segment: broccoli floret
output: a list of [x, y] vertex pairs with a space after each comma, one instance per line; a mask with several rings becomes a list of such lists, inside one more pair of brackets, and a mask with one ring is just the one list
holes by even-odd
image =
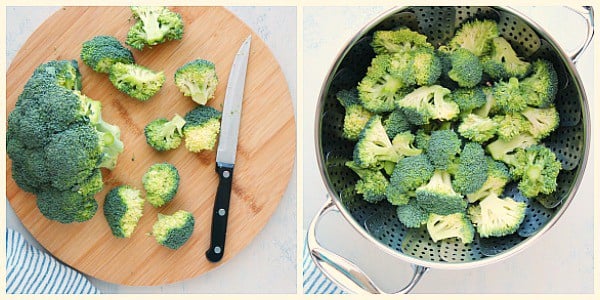
[[[398, 57], [386, 54], [382, 54], [374, 57], [369, 67], [365, 76], [359, 83], [357, 87], [360, 100], [365, 108], [374, 113], [381, 113], [393, 111], [395, 101], [403, 95], [402, 89], [410, 86], [413, 82], [407, 82], [406, 79], [412, 79], [415, 77], [409, 72], [412, 72], [411, 61], [406, 61], [406, 59], [400, 59], [401, 53]], [[409, 54], [405, 54], [402, 56], [409, 56]]]
[[536, 144], [516, 152], [511, 168], [511, 175], [520, 179], [518, 186], [519, 189], [524, 196], [530, 198], [537, 196], [539, 194], [549, 194], [555, 191], [557, 186], [557, 177], [562, 167], [561, 163], [557, 160], [556, 155], [548, 148], [540, 144]]
[[518, 149], [522, 148], [526, 148], [533, 145], [537, 144], [537, 141], [534, 137], [527, 133], [523, 133], [516, 136], [509, 140], [498, 139], [492, 142], [486, 146], [487, 152], [496, 160], [501, 161], [509, 165], [514, 165], [515, 153]]
[[396, 135], [406, 131], [410, 131], [412, 127], [410, 123], [407, 121], [406, 117], [402, 111], [398, 109], [396, 109], [389, 114], [383, 121], [384, 126], [387, 134], [390, 139], [393, 139]]
[[[396, 135], [393, 139], [392, 142], [393, 147], [400, 156], [399, 159], [408, 156], [412, 156], [421, 154], [423, 150], [414, 147], [414, 141], [415, 137], [410, 131], [406, 131]], [[398, 161], [393, 161], [396, 162]]]
[[139, 190], [133, 187], [126, 185], [121, 185], [111, 189], [106, 195], [103, 207], [104, 215], [113, 235], [120, 238], [129, 238], [132, 234], [137, 226], [138, 223], [143, 214], [144, 201]]
[[499, 126], [497, 122], [492, 119], [488, 117], [481, 117], [475, 114], [469, 114], [463, 117], [458, 129], [459, 134], [464, 137], [472, 141], [479, 143], [483, 143], [489, 140], [494, 137], [496, 133]]
[[183, 210], [179, 210], [171, 215], [158, 214], [158, 219], [154, 224], [152, 228], [152, 234], [159, 244], [171, 249], [177, 250], [187, 242], [193, 233], [195, 222], [194, 216], [189, 212]]
[[363, 195], [364, 200], [371, 203], [375, 203], [383, 200], [386, 196], [385, 192], [389, 184], [387, 179], [380, 170], [369, 168], [361, 168], [353, 161], [349, 161], [345, 164], [358, 175], [360, 179], [355, 183], [355, 191], [359, 194]]
[[416, 189], [416, 198], [417, 204], [427, 212], [442, 215], [447, 215], [466, 211], [467, 203], [463, 196], [455, 191], [452, 186], [451, 176], [447, 171], [436, 170], [428, 183]]
[[163, 71], [154, 71], [142, 66], [135, 64], [126, 64], [118, 62], [111, 67], [109, 74], [109, 79], [114, 86], [120, 91], [132, 97], [141, 101], [146, 101], [157, 93], [162, 87], [166, 78]]
[[481, 188], [474, 192], [466, 195], [469, 203], [473, 203], [484, 198], [492, 193], [500, 195], [503, 191], [505, 186], [511, 178], [509, 172], [509, 170], [505, 164], [499, 161], [497, 161], [486, 155], [486, 161], [488, 166], [487, 170], [487, 179], [483, 184]]
[[29, 86], [32, 84], [38, 84], [40, 79], [49, 81], [55, 84], [70, 90], [81, 90], [82, 86], [81, 81], [81, 76], [78, 65], [77, 60], [52, 60], [38, 66], [34, 71], [29, 81], [25, 86], [24, 93], [30, 91], [41, 91], [38, 87]]
[[108, 73], [114, 63], [119, 62], [127, 64], [134, 64], [135, 62], [134, 58], [130, 50], [124, 47], [115, 37], [102, 35], [103, 36], [96, 36], [82, 44], [82, 48], [80, 54], [82, 61], [96, 72], [104, 73]]
[[451, 182], [455, 191], [463, 195], [472, 193], [478, 190], [482, 187], [488, 176], [488, 163], [487, 163], [484, 150], [480, 144], [474, 142], [470, 142], [465, 144], [460, 154], [459, 160], [456, 173], [454, 175], [454, 180]]
[[449, 78], [456, 82], [459, 87], [473, 88], [482, 80], [483, 69], [482, 65], [478, 57], [467, 49], [460, 48], [450, 53], [449, 56], [451, 67], [447, 74]]
[[449, 130], [438, 130], [431, 133], [427, 146], [426, 154], [434, 168], [440, 170], [447, 170], [461, 150], [461, 141], [457, 134], [453, 130], [447, 129]]
[[217, 142], [217, 137], [220, 131], [220, 121], [222, 113], [214, 108], [207, 106], [199, 106], [185, 114], [184, 118], [186, 123], [183, 128], [183, 133], [185, 141], [185, 146], [188, 151], [196, 153], [205, 150], [212, 150]]
[[422, 154], [406, 157], [398, 161], [398, 162], [395, 166], [390, 178], [390, 183], [387, 188], [386, 192], [387, 200], [394, 205], [406, 204], [411, 196], [415, 195], [415, 190], [429, 181], [433, 175], [434, 169], [426, 155]]
[[397, 107], [400, 108], [405, 115], [407, 119], [411, 124], [420, 125], [429, 124], [430, 120], [434, 119], [443, 121], [450, 120], [458, 116], [460, 111], [458, 105], [454, 102], [448, 99], [447, 95], [450, 95], [450, 90], [438, 85], [420, 87], [401, 98], [396, 103]]
[[354, 147], [353, 156], [353, 160], [360, 168], [370, 168], [377, 167], [382, 161], [389, 161], [396, 162], [400, 159], [400, 155], [397, 152], [387, 134], [381, 120], [381, 116], [377, 115], [373, 115], [361, 132], [358, 140]]
[[185, 124], [185, 119], [177, 114], [170, 120], [163, 118], [159, 118], [152, 121], [145, 126], [144, 131], [147, 144], [158, 151], [165, 151], [175, 149], [180, 145], [183, 138], [183, 134], [182, 130]]
[[491, 53], [482, 59], [483, 69], [485, 73], [495, 80], [504, 79], [506, 80], [512, 77], [521, 78], [525, 77], [531, 71], [531, 63], [520, 59], [507, 40], [502, 37], [497, 37], [491, 40]]
[[459, 88], [451, 92], [451, 97], [453, 101], [457, 103], [459, 108], [462, 115], [468, 114], [474, 110], [483, 106], [487, 103], [487, 98], [482, 87], [478, 86], [471, 88]]
[[415, 79], [417, 85], [426, 86], [433, 85], [437, 81], [440, 76], [442, 72], [442, 63], [440, 58], [436, 55], [434, 50], [430, 48], [419, 48], [411, 52], [413, 55], [413, 66]]
[[141, 50], [146, 46], [151, 46], [173, 40], [178, 40], [182, 39], [184, 31], [184, 24], [180, 14], [172, 11], [165, 7], [134, 6], [130, 8], [134, 17], [137, 21], [129, 30], [127, 36], [126, 43], [137, 50]]
[[174, 165], [164, 162], [166, 163], [157, 163], [152, 165], [143, 176], [142, 179], [143, 186], [146, 192], [146, 199], [153, 207], [160, 207], [165, 205], [171, 201], [175, 196], [179, 187], [180, 177], [177, 169]]
[[451, 238], [459, 238], [464, 245], [473, 242], [475, 230], [469, 218], [463, 213], [456, 213], [448, 215], [440, 215], [432, 213], [430, 214], [426, 224], [428, 232], [434, 242]]
[[473, 113], [481, 117], [486, 117], [490, 116], [494, 113], [495, 113], [497, 109], [496, 106], [496, 101], [493, 95], [493, 88], [489, 86], [485, 86], [481, 88], [483, 92], [486, 100], [484, 105], [479, 108], [473, 110], [472, 113]]
[[517, 230], [524, 219], [527, 205], [523, 202], [518, 202], [509, 197], [501, 198], [496, 193], [491, 193], [476, 205], [470, 206], [468, 210], [469, 218], [475, 226], [477, 231], [481, 237], [485, 238], [490, 237], [499, 237], [511, 234]]
[[510, 140], [516, 136], [530, 131], [531, 123], [520, 113], [508, 113], [504, 115], [494, 115], [493, 120], [498, 124], [497, 133], [498, 137], [506, 141]]
[[542, 59], [538, 59], [532, 63], [532, 74], [521, 81], [521, 85], [526, 99], [526, 103], [531, 106], [544, 108], [550, 106], [554, 101], [558, 88], [558, 79], [557, 74], [552, 64], [548, 61]]
[[453, 51], [463, 48], [469, 51], [478, 57], [480, 57], [490, 51], [490, 43], [493, 38], [498, 37], [499, 33], [497, 23], [491, 20], [474, 20], [472, 21], [468, 21], [462, 24], [460, 28], [455, 34], [448, 44], [448, 48]]
[[529, 122], [528, 131], [533, 137], [539, 140], [546, 137], [558, 127], [559, 123], [559, 115], [557, 111], [553, 106], [545, 108], [539, 108], [529, 107], [523, 110], [521, 113], [527, 120]]
[[428, 213], [420, 207], [419, 207], [414, 199], [410, 199], [407, 204], [399, 205], [396, 209], [396, 214], [400, 222], [408, 228], [417, 228], [422, 225], [426, 224], [429, 218], [429, 213]]
[[512, 77], [507, 81], [502, 81], [496, 82], [493, 88], [493, 96], [495, 100], [496, 105], [502, 112], [507, 113], [512, 113], [519, 112], [523, 110], [527, 107], [527, 99], [520, 82], [516, 77]]
[[174, 77], [175, 83], [182, 93], [186, 96], [191, 96], [193, 101], [201, 105], [205, 105], [209, 100], [214, 98], [214, 94], [218, 84], [218, 79], [214, 63], [203, 59], [197, 59], [187, 63], [176, 70]]
[[96, 213], [98, 205], [93, 195], [92, 194], [85, 195], [76, 191], [66, 190], [60, 190], [52, 188], [48, 188], [38, 192], [36, 203], [41, 213], [47, 218], [61, 223], [84, 222], [92, 218]]
[[[358, 96], [358, 92], [355, 88], [351, 90], [341, 90], [336, 93], [336, 97], [345, 110], [344, 122], [342, 135], [345, 138], [352, 141], [356, 141], [361, 131], [373, 114], [363, 107]], [[394, 122], [400, 122], [399, 120]]]
[[422, 48], [433, 49], [433, 46], [427, 42], [427, 36], [421, 34], [406, 28], [402, 28], [395, 30], [381, 30], [373, 32], [373, 38], [371, 42], [371, 45], [376, 54], [389, 54], [399, 52], [404, 52], [412, 50], [416, 48]]

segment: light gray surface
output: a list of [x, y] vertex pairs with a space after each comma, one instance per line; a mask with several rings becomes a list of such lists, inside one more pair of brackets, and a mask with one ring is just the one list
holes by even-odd
[[[594, 285], [593, 255], [594, 251], [593, 186], [593, 149], [591, 149], [586, 171], [578, 191], [570, 206], [552, 229], [525, 250], [498, 263], [480, 268], [463, 270], [429, 270], [412, 293], [593, 293]], [[316, 104], [322, 83], [338, 52], [347, 41], [366, 23], [387, 9], [380, 7], [305, 7], [303, 11], [303, 117], [303, 228], [307, 228], [310, 221], [325, 201], [326, 191], [317, 166], [314, 144], [314, 129]], [[385, 290], [389, 292], [400, 289], [407, 283], [412, 270], [406, 263], [388, 256], [363, 240], [361, 236], [338, 214], [329, 214], [321, 222], [317, 236], [323, 245], [355, 262]], [[584, 23], [579, 17], [563, 8], [544, 8], [520, 7], [519, 9], [543, 27], [567, 50], [575, 49], [584, 39]], [[577, 68], [583, 80], [592, 112], [594, 107], [593, 63], [594, 49], [592, 44], [578, 62]]]
[[[296, 293], [296, 226], [296, 168], [294, 168], [292, 178], [284, 195], [274, 214], [265, 227], [248, 246], [237, 255], [220, 267], [198, 277], [182, 282], [163, 286], [149, 287], [132, 287], [113, 284], [91, 278], [92, 282], [104, 293]], [[227, 7], [256, 32], [267, 44], [279, 63], [288, 82], [295, 112], [296, 110], [296, 7]], [[20, 47], [37, 27], [58, 8], [54, 7], [7, 7], [6, 12], [6, 41], [7, 69]], [[22, 225], [7, 201], [6, 225], [23, 234], [28, 241], [39, 246]]]

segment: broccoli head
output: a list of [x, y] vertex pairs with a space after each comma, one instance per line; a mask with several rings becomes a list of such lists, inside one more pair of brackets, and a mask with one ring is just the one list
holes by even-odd
[[411, 196], [415, 196], [415, 190], [429, 181], [433, 175], [434, 169], [430, 163], [426, 155], [422, 154], [403, 158], [396, 164], [390, 178], [390, 183], [387, 188], [386, 192], [387, 200], [394, 205], [406, 204]]
[[125, 43], [138, 50], [142, 50], [146, 46], [151, 46], [173, 40], [178, 40], [182, 39], [184, 31], [184, 24], [180, 14], [172, 11], [165, 7], [160, 6], [156, 7], [144, 6], [132, 6], [131, 10], [136, 21], [134, 25], [129, 29]]
[[530, 131], [531, 123], [520, 113], [508, 113], [503, 115], [499, 114], [494, 116], [493, 119], [498, 125], [497, 132], [496, 132], [499, 138], [506, 141], [510, 140], [516, 136]]
[[179, 187], [180, 177], [177, 169], [174, 165], [164, 162], [166, 163], [157, 163], [152, 165], [143, 176], [142, 179], [143, 186], [146, 192], [146, 199], [153, 207], [160, 207], [165, 205], [171, 201], [175, 196]]
[[189, 212], [183, 210], [179, 210], [171, 215], [158, 214], [158, 219], [154, 224], [152, 228], [152, 234], [159, 244], [171, 249], [177, 250], [187, 242], [193, 233], [195, 222], [194, 216]]
[[383, 121], [384, 126], [387, 134], [390, 139], [393, 139], [396, 135], [406, 131], [410, 131], [412, 126], [407, 120], [406, 117], [402, 111], [398, 109], [396, 109], [389, 114]]
[[163, 71], [154, 71], [140, 65], [134, 64], [126, 64], [118, 62], [113, 64], [109, 73], [109, 79], [114, 86], [120, 91], [140, 101], [146, 101], [156, 94], [162, 87], [166, 79]]
[[60, 190], [52, 188], [47, 188], [38, 192], [36, 202], [37, 206], [44, 217], [61, 223], [84, 222], [92, 218], [96, 213], [98, 205], [94, 197], [93, 193], [86, 195], [76, 191], [64, 190]]
[[475, 114], [469, 114], [463, 117], [458, 129], [459, 134], [464, 137], [474, 142], [483, 143], [493, 138], [495, 135], [499, 126], [497, 122], [492, 119], [488, 117], [481, 117]]
[[456, 157], [460, 153], [462, 144], [460, 139], [456, 133], [450, 129], [438, 130], [431, 132], [431, 134], [427, 146], [426, 154], [434, 168], [440, 170], [448, 170]]
[[34, 71], [30, 79], [26, 84], [23, 93], [36, 91], [40, 92], [39, 87], [30, 86], [40, 83], [40, 80], [45, 81], [49, 81], [55, 84], [70, 90], [81, 90], [82, 86], [81, 81], [81, 76], [78, 65], [77, 60], [52, 60], [38, 66]]
[[491, 193], [478, 203], [480, 204], [469, 206], [468, 213], [470, 219], [475, 226], [477, 231], [481, 237], [485, 238], [490, 237], [499, 237], [511, 234], [517, 230], [524, 219], [527, 206], [525, 202], [518, 202], [509, 197], [501, 198], [496, 193]]
[[512, 113], [519, 112], [523, 110], [527, 107], [527, 95], [525, 94], [520, 82], [516, 77], [512, 77], [506, 81], [500, 81], [495, 83], [492, 90], [495, 101], [495, 105], [504, 113]]
[[487, 178], [481, 187], [476, 191], [472, 193], [467, 194], [466, 196], [470, 204], [480, 200], [493, 193], [500, 195], [503, 192], [506, 185], [511, 179], [510, 175], [509, 170], [505, 164], [490, 157], [486, 155], [487, 169]]
[[427, 36], [423, 35], [408, 28], [401, 28], [396, 30], [379, 30], [374, 32], [371, 45], [376, 54], [388, 54], [400, 52], [404, 52], [419, 48], [433, 49], [433, 46], [427, 42]]
[[442, 63], [440, 58], [436, 54], [434, 50], [430, 48], [418, 48], [411, 52], [413, 56], [413, 67], [416, 84], [423, 86], [433, 85], [437, 80], [440, 76], [442, 72]]
[[501, 161], [509, 165], [513, 165], [516, 163], [515, 158], [515, 154], [518, 149], [525, 148], [537, 144], [537, 141], [534, 137], [527, 133], [523, 133], [516, 136], [509, 140], [498, 139], [488, 144], [486, 147], [487, 152], [496, 160]]
[[478, 108], [484, 106], [487, 102], [487, 98], [482, 87], [477, 86], [472, 88], [459, 88], [452, 91], [451, 96], [452, 100], [457, 103], [461, 114], [467, 114]]
[[452, 182], [454, 190], [463, 195], [472, 193], [480, 189], [483, 185], [487, 178], [488, 168], [488, 163], [487, 163], [484, 150], [480, 144], [473, 142], [467, 142], [464, 146], [460, 154], [457, 169]]
[[520, 112], [526, 118], [529, 123], [528, 130], [531, 135], [538, 140], [542, 139], [546, 137], [558, 127], [559, 123], [559, 115], [557, 111], [554, 106], [550, 106], [546, 108], [539, 108], [529, 107]]
[[532, 74], [522, 80], [521, 85], [524, 92], [527, 104], [536, 107], [548, 107], [553, 103], [558, 89], [558, 79], [557, 74], [551, 62], [542, 59], [538, 59], [532, 63]]
[[218, 84], [218, 79], [214, 63], [203, 59], [197, 59], [187, 63], [177, 69], [174, 76], [175, 84], [185, 96], [190, 96], [193, 101], [201, 105], [205, 105], [209, 100], [214, 98], [214, 94]]
[[197, 153], [203, 150], [212, 150], [217, 142], [217, 137], [220, 131], [220, 121], [222, 113], [214, 108], [207, 106], [199, 106], [185, 114], [184, 118], [186, 123], [183, 128], [183, 134], [185, 141], [185, 146], [188, 151]]
[[396, 150], [386, 132], [381, 120], [381, 116], [377, 115], [373, 115], [361, 132], [358, 140], [354, 147], [353, 156], [353, 160], [360, 168], [371, 168], [378, 167], [382, 162], [387, 161], [396, 162], [400, 159], [400, 155]]
[[184, 118], [176, 114], [171, 120], [164, 118], [159, 118], [152, 121], [145, 126], [144, 131], [147, 144], [158, 151], [165, 151], [175, 149], [180, 145], [183, 138], [183, 128], [186, 122]]
[[491, 52], [482, 59], [483, 69], [485, 73], [495, 80], [504, 79], [506, 80], [512, 77], [521, 78], [525, 77], [531, 71], [531, 63], [520, 59], [508, 41], [502, 37], [496, 37], [491, 40]]
[[359, 194], [363, 195], [364, 200], [371, 203], [375, 203], [384, 199], [386, 195], [385, 193], [389, 183], [387, 179], [379, 169], [365, 168], [360, 167], [353, 161], [349, 161], [345, 164], [358, 175], [360, 179], [355, 183], [355, 191]]
[[472, 223], [464, 213], [457, 213], [446, 215], [440, 215], [433, 213], [429, 215], [426, 225], [428, 232], [434, 242], [451, 238], [458, 238], [464, 245], [473, 242], [475, 230]]
[[420, 125], [429, 124], [430, 120], [433, 119], [444, 121], [450, 120], [458, 116], [459, 112], [459, 108], [457, 104], [449, 99], [450, 90], [438, 85], [423, 86], [416, 89], [396, 101], [397, 107], [405, 114], [406, 118], [411, 124]]
[[96, 36], [82, 44], [82, 48], [80, 54], [82, 61], [96, 72], [104, 73], [108, 73], [114, 63], [119, 62], [127, 64], [134, 64], [135, 62], [134, 58], [130, 50], [124, 47], [115, 37], [111, 36], [102, 35], [100, 36]]
[[138, 223], [143, 214], [144, 201], [139, 190], [133, 187], [125, 185], [121, 185], [111, 189], [106, 195], [103, 207], [104, 215], [113, 235], [120, 238], [129, 238], [132, 234], [137, 226]]
[[[363, 107], [358, 96], [358, 92], [355, 88], [351, 90], [341, 90], [336, 93], [336, 97], [345, 110], [343, 130], [342, 134], [344, 138], [353, 141], [357, 140], [361, 131], [373, 114]], [[401, 122], [400, 120], [396, 121], [394, 118], [394, 122]]]
[[465, 48], [459, 48], [452, 52], [449, 56], [451, 67], [447, 74], [449, 78], [456, 82], [459, 87], [473, 88], [481, 81], [483, 69], [481, 62], [477, 56]]
[[537, 196], [539, 194], [549, 194], [555, 191], [557, 186], [557, 177], [562, 167], [556, 156], [552, 150], [540, 144], [536, 144], [526, 148], [518, 150], [515, 155], [511, 167], [511, 174], [515, 177], [520, 179], [518, 186], [519, 189], [524, 196], [529, 198]]
[[406, 80], [413, 78], [410, 57], [408, 61], [400, 58], [408, 56], [410, 54], [400, 54], [396, 55], [382, 54], [373, 58], [365, 76], [359, 83], [357, 87], [360, 99], [364, 107], [368, 110], [374, 113], [381, 113], [393, 111], [395, 101], [403, 95], [402, 89], [409, 86], [413, 83]]
[[429, 213], [428, 213], [420, 207], [419, 207], [414, 199], [411, 199], [405, 204], [397, 206], [396, 210], [396, 214], [400, 222], [408, 228], [417, 228], [427, 223], [429, 217]]
[[463, 197], [463, 196], [455, 191], [452, 186], [451, 175], [445, 171], [436, 170], [430, 180], [426, 184], [421, 186], [416, 189], [416, 198], [417, 204], [427, 212], [442, 215], [446, 215], [465, 212], [467, 206], [467, 202]]
[[490, 51], [491, 43], [490, 43], [492, 39], [498, 37], [499, 33], [497, 23], [491, 20], [473, 20], [463, 23], [454, 36], [448, 43], [448, 48], [454, 51], [458, 49], [466, 49], [478, 57], [482, 56]]

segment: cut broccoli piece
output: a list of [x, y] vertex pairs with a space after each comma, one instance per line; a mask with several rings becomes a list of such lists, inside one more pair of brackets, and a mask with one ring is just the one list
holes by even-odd
[[532, 63], [532, 74], [521, 81], [521, 85], [523, 90], [523, 94], [525, 95], [526, 103], [531, 106], [545, 108], [553, 104], [558, 88], [558, 79], [557, 74], [552, 64], [548, 61], [542, 59], [538, 59]]
[[[336, 97], [340, 103], [345, 109], [344, 124], [342, 133], [343, 137], [349, 140], [354, 141], [358, 140], [359, 134], [373, 114], [362, 106], [356, 88], [351, 90], [341, 90], [336, 93]], [[399, 120], [395, 120], [395, 122], [400, 122]]]
[[396, 214], [400, 222], [408, 228], [417, 228], [427, 223], [429, 217], [429, 213], [428, 213], [420, 207], [419, 207], [414, 199], [410, 199], [407, 204], [399, 205], [396, 209]]
[[214, 63], [203, 59], [197, 59], [187, 63], [176, 70], [174, 77], [175, 83], [182, 93], [186, 96], [191, 96], [193, 101], [201, 105], [205, 105], [209, 100], [214, 98], [214, 94], [218, 84], [218, 79]]
[[193, 233], [195, 222], [194, 216], [189, 212], [182, 210], [180, 210], [171, 215], [158, 214], [158, 219], [154, 224], [152, 228], [152, 234], [159, 244], [171, 249], [177, 250], [187, 242]]
[[450, 120], [458, 116], [459, 112], [459, 108], [456, 103], [448, 99], [447, 95], [450, 95], [450, 90], [438, 85], [431, 86], [425, 86], [417, 88], [397, 101], [396, 102], [397, 107], [405, 114], [406, 118], [411, 124], [420, 125], [429, 124], [430, 120], [434, 119], [443, 121]]
[[420, 153], [419, 155], [406, 157], [402, 159], [396, 164], [394, 169], [390, 178], [390, 183], [387, 188], [386, 192], [387, 200], [394, 205], [406, 204], [411, 196], [415, 196], [415, 190], [429, 181], [433, 175], [434, 169], [430, 163], [426, 155]]
[[457, 83], [459, 87], [473, 88], [482, 80], [483, 69], [482, 65], [478, 57], [467, 49], [459, 48], [451, 53], [449, 56], [451, 68], [448, 72], [448, 77]]
[[514, 165], [515, 161], [515, 153], [518, 149], [522, 148], [526, 148], [533, 145], [537, 144], [537, 141], [534, 137], [527, 133], [523, 133], [518, 135], [507, 141], [500, 139], [495, 140], [486, 146], [486, 151], [496, 160], [501, 161], [509, 165]]
[[368, 110], [374, 113], [381, 113], [393, 111], [395, 101], [403, 95], [402, 89], [414, 84], [411, 82], [407, 82], [407, 79], [413, 79], [412, 70], [412, 62], [402, 58], [410, 55], [408, 54], [395, 56], [384, 54], [375, 56], [372, 61], [370, 66], [367, 71], [366, 75], [359, 83], [357, 87], [359, 93], [359, 97], [364, 107]]
[[[415, 137], [409, 130], [404, 132], [400, 133], [395, 136], [392, 141], [392, 145], [393, 147], [399, 155], [399, 159], [408, 156], [412, 156], [421, 154], [423, 150], [416, 148], [413, 144]], [[393, 161], [396, 162], [398, 161]]]
[[353, 160], [360, 168], [374, 168], [384, 161], [396, 162], [400, 159], [400, 155], [396, 150], [392, 142], [388, 137], [379, 115], [374, 115], [367, 123], [361, 132], [358, 141], [355, 145], [353, 153]]
[[493, 95], [493, 88], [489, 86], [485, 86], [481, 89], [485, 95], [486, 99], [485, 104], [481, 107], [473, 110], [472, 113], [477, 115], [481, 117], [486, 117], [490, 116], [498, 110], [496, 106], [496, 101]]
[[52, 188], [47, 188], [37, 193], [37, 206], [42, 214], [47, 218], [61, 223], [84, 222], [92, 218], [96, 213], [98, 205], [93, 195], [94, 194], [85, 195], [75, 191], [65, 190], [60, 190]]
[[476, 205], [470, 206], [468, 210], [469, 218], [475, 226], [477, 231], [481, 237], [485, 238], [490, 237], [499, 237], [511, 234], [517, 230], [524, 219], [527, 205], [523, 202], [518, 202], [509, 197], [501, 198], [496, 193], [491, 193], [482, 200]]
[[495, 100], [495, 104], [502, 112], [507, 113], [512, 113], [519, 112], [523, 110], [527, 107], [527, 99], [520, 82], [516, 77], [511, 77], [508, 81], [504, 81], [496, 82], [493, 88], [493, 96]]
[[490, 157], [486, 157], [486, 161], [488, 166], [487, 170], [487, 179], [483, 184], [481, 188], [474, 192], [466, 195], [469, 203], [473, 203], [480, 200], [493, 193], [500, 195], [503, 191], [505, 186], [511, 178], [507, 167], [504, 163], [495, 160]]
[[498, 125], [497, 134], [500, 139], [507, 141], [523, 133], [526, 133], [530, 131], [531, 123], [520, 113], [508, 113], [504, 115], [496, 115], [492, 118]]
[[114, 63], [119, 62], [126, 64], [134, 64], [135, 62], [134, 58], [130, 50], [124, 47], [115, 37], [111, 36], [102, 35], [100, 36], [96, 36], [82, 44], [82, 49], [80, 53], [80, 56], [83, 62], [95, 71], [102, 73], [108, 73]]
[[348, 161], [345, 165], [356, 173], [360, 178], [355, 185], [355, 191], [359, 194], [363, 195], [364, 200], [371, 203], [375, 203], [385, 199], [386, 196], [385, 191], [389, 184], [387, 179], [379, 169], [362, 168], [357, 165], [352, 161]]
[[442, 63], [440, 58], [436, 55], [434, 50], [430, 48], [420, 48], [411, 52], [413, 56], [413, 66], [415, 79], [417, 85], [423, 86], [427, 86], [432, 85], [437, 81], [440, 76], [442, 72]]
[[432, 213], [430, 214], [426, 224], [428, 232], [434, 242], [437, 242], [445, 239], [456, 238], [460, 239], [463, 244], [468, 244], [473, 242], [475, 230], [469, 218], [463, 213], [456, 213], [448, 215], [440, 215]]
[[184, 24], [180, 14], [169, 10], [168, 8], [160, 6], [156, 7], [144, 6], [132, 6], [131, 10], [136, 21], [134, 25], [129, 30], [127, 36], [126, 43], [137, 50], [141, 50], [146, 46], [151, 46], [173, 40], [178, 40], [182, 39], [184, 31]]
[[487, 103], [487, 98], [482, 87], [478, 86], [472, 88], [459, 88], [451, 92], [451, 96], [452, 100], [457, 103], [461, 113], [463, 115], [470, 113], [474, 110], [483, 106]]
[[143, 214], [144, 199], [141, 196], [140, 191], [133, 187], [126, 185], [121, 185], [112, 189], [106, 194], [103, 209], [106, 220], [114, 236], [121, 238], [129, 238], [132, 234], [137, 226], [138, 223]]
[[392, 139], [397, 135], [403, 132], [411, 130], [411, 124], [407, 121], [406, 117], [402, 111], [398, 109], [396, 109], [389, 114], [383, 121], [383, 124], [386, 130], [386, 132], [389, 138]]
[[461, 150], [461, 142], [457, 134], [452, 130], [438, 130], [431, 133], [427, 147], [426, 154], [434, 168], [440, 170], [448, 170], [453, 161], [460, 152]]
[[536, 144], [526, 148], [518, 150], [514, 157], [511, 170], [511, 175], [520, 179], [518, 186], [519, 189], [524, 196], [530, 198], [537, 196], [539, 194], [549, 194], [555, 191], [557, 186], [557, 177], [562, 167], [561, 163], [557, 160], [556, 156], [552, 150], [540, 144]]
[[212, 150], [217, 142], [217, 137], [220, 131], [220, 121], [222, 113], [214, 108], [207, 106], [199, 106], [185, 114], [184, 118], [186, 122], [183, 128], [183, 133], [185, 141], [185, 146], [188, 151], [195, 153], [205, 150]]
[[165, 162], [166, 163], [157, 163], [152, 165], [143, 176], [142, 179], [143, 186], [146, 192], [146, 199], [153, 207], [160, 207], [165, 205], [170, 202], [175, 196], [178, 190], [180, 178], [177, 168], [173, 165]]
[[118, 62], [111, 67], [109, 75], [109, 79], [114, 86], [120, 91], [132, 97], [141, 101], [146, 101], [156, 94], [162, 87], [166, 79], [163, 71], [154, 71], [142, 66], [134, 64], [126, 64]]
[[539, 140], [545, 138], [557, 128], [559, 124], [559, 115], [557, 111], [553, 106], [545, 108], [537, 108], [529, 107], [523, 110], [521, 113], [529, 122], [530, 126], [528, 126], [529, 132], [533, 137]]
[[460, 154], [459, 160], [456, 173], [454, 175], [454, 180], [451, 182], [455, 191], [463, 195], [472, 193], [478, 190], [482, 187], [488, 176], [488, 163], [487, 163], [484, 150], [480, 144], [474, 142], [470, 142], [465, 144]]
[[491, 78], [497, 80], [502, 79], [507, 80], [512, 77], [515, 77], [520, 79], [528, 75], [531, 69], [531, 63], [520, 59], [507, 40], [502, 37], [497, 37], [492, 39], [491, 44], [491, 52], [482, 59], [483, 69]]
[[446, 215], [465, 212], [467, 205], [467, 201], [464, 200], [462, 195], [454, 191], [451, 180], [451, 175], [445, 171], [436, 170], [428, 183], [416, 189], [416, 198], [417, 204], [427, 212], [442, 215]]
[[490, 51], [491, 41], [494, 38], [498, 37], [499, 33], [497, 23], [491, 20], [474, 20], [463, 23], [452, 39], [448, 43], [448, 48], [454, 51], [460, 49], [466, 49], [478, 57], [482, 56]]
[[181, 143], [183, 136], [182, 130], [186, 122], [185, 119], [176, 114], [170, 121], [165, 118], [159, 118], [152, 121], [145, 126], [144, 131], [147, 144], [157, 151], [166, 151], [176, 149]]
[[481, 117], [475, 114], [469, 114], [463, 117], [458, 129], [459, 134], [464, 137], [472, 141], [479, 143], [483, 143], [493, 138], [497, 131], [499, 126], [497, 122], [492, 119], [488, 117]]
[[422, 48], [433, 49], [433, 46], [427, 42], [427, 36], [421, 34], [406, 28], [402, 28], [395, 30], [381, 30], [373, 32], [373, 37], [371, 45], [376, 54], [388, 54], [409, 51], [418, 48]]

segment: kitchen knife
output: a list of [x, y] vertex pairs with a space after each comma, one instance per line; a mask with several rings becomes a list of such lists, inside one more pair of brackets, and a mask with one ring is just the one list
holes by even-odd
[[215, 199], [212, 218], [210, 247], [206, 252], [207, 259], [212, 262], [217, 262], [221, 260], [224, 254], [227, 223], [229, 212], [229, 207], [236, 153], [243, 96], [249, 53], [251, 42], [251, 36], [248, 36], [241, 46], [236, 55], [230, 72], [225, 95], [222, 114], [220, 134], [216, 157], [216, 171], [219, 177], [219, 182]]

